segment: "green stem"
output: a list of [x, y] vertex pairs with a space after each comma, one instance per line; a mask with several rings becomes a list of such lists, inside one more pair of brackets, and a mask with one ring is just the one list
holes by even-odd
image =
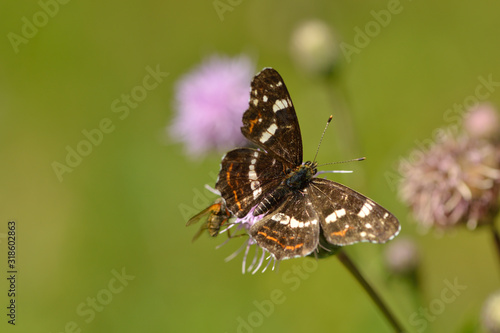
[[404, 332], [403, 328], [396, 319], [395, 317], [378, 294], [362, 275], [355, 265], [347, 255], [344, 251], [339, 251], [337, 255], [338, 258], [341, 262], [350, 272], [362, 286], [371, 298], [379, 308], [396, 332]]
[[494, 242], [496, 246], [497, 251], [496, 251], [500, 261], [500, 236], [493, 222], [491, 225], [492, 235], [493, 233]]

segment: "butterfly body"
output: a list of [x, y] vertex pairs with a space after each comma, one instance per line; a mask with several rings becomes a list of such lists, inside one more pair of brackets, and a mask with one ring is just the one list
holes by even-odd
[[286, 181], [287, 186], [294, 190], [299, 190], [305, 187], [309, 182], [313, 178], [317, 171], [316, 169], [317, 163], [308, 161], [303, 164], [299, 166], [287, 176]]
[[308, 255], [319, 248], [320, 238], [336, 247], [366, 241], [376, 243], [382, 243], [393, 238], [399, 231], [399, 222], [389, 211], [363, 195], [341, 184], [325, 179], [316, 177], [317, 165], [316, 161], [302, 163], [302, 142], [298, 120], [291, 99], [281, 76], [273, 68], [266, 68], [255, 76], [251, 85], [249, 108], [244, 114], [242, 132], [247, 139], [257, 145], [260, 149], [238, 148], [228, 152], [223, 158], [216, 186], [225, 200], [228, 209], [238, 218], [244, 218], [248, 213], [262, 218], [250, 227], [249, 234], [260, 246], [268, 251], [278, 260]]

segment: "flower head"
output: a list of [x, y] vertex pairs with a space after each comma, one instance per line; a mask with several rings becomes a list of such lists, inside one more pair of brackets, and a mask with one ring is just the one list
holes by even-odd
[[218, 56], [213, 56], [179, 80], [175, 90], [175, 108], [176, 114], [169, 128], [170, 137], [176, 141], [183, 142], [188, 153], [193, 156], [200, 156], [211, 150], [221, 152], [237, 146], [244, 145], [246, 141], [240, 131], [241, 119], [244, 111], [248, 108], [249, 88], [254, 71], [254, 65], [250, 58], [243, 56], [233, 58]]
[[[266, 260], [266, 254], [269, 254], [264, 248], [260, 247], [256, 241], [250, 236], [249, 231], [254, 224], [263, 218], [264, 214], [255, 216], [254, 217], [253, 213], [257, 206], [253, 206], [244, 218], [236, 218], [232, 225], [236, 225], [238, 230], [244, 230], [244, 235], [248, 236], [248, 238], [240, 248], [226, 259], [227, 262], [235, 257], [244, 249], [245, 249], [243, 256], [242, 267], [242, 272], [252, 272], [253, 275], [261, 268], [265, 261], [268, 260], [267, 265], [263, 268], [262, 272], [266, 271], [272, 261], [274, 263], [272, 267], [273, 270], [277, 262], [273, 256], [269, 256]], [[255, 250], [252, 261], [247, 267], [247, 259], [251, 246], [255, 246]], [[261, 255], [259, 255], [259, 251], [261, 251]]]
[[400, 168], [403, 179], [400, 185], [400, 193], [402, 200], [410, 206], [416, 219], [427, 229], [432, 226], [443, 228], [450, 227], [460, 223], [465, 223], [471, 229], [475, 228], [478, 224], [489, 223], [498, 210], [498, 201], [500, 186], [500, 152], [499, 147], [487, 141], [474, 139], [466, 135], [462, 135], [458, 137], [449, 136], [433, 146], [413, 163], [401, 163]]
[[[277, 262], [274, 258], [270, 260], [266, 256], [267, 251], [259, 246], [255, 240], [249, 236], [249, 231], [252, 225], [263, 218], [264, 214], [256, 216], [253, 215], [256, 206], [252, 208], [246, 216], [242, 218], [238, 218], [231, 213], [227, 208], [225, 201], [220, 195], [219, 191], [207, 185], [205, 187], [213, 193], [219, 196], [214, 202], [197, 214], [190, 218], [186, 225], [189, 226], [206, 217], [206, 221], [202, 225], [193, 238], [194, 242], [206, 229], [211, 237], [216, 237], [221, 233], [228, 232], [228, 239], [218, 247], [225, 245], [231, 238], [237, 238], [240, 236], [246, 236], [248, 237], [239, 249], [225, 259], [227, 261], [232, 260], [243, 250], [245, 250], [242, 265], [242, 273], [249, 272], [255, 273], [260, 270], [267, 259], [268, 261], [261, 272], [264, 272], [273, 261], [272, 270]], [[255, 244], [255, 252], [251, 263], [247, 266], [247, 259], [250, 250]], [[236, 229], [236, 234], [231, 234], [231, 229]]]
[[491, 294], [484, 304], [482, 311], [482, 323], [487, 332], [494, 333], [500, 333], [500, 291], [496, 291], [495, 293]]
[[330, 26], [321, 20], [316, 19], [303, 22], [294, 30], [291, 39], [291, 54], [298, 65], [307, 71], [316, 74], [330, 74], [339, 57], [340, 50], [337, 39]]
[[385, 260], [388, 267], [393, 273], [402, 275], [411, 273], [416, 271], [419, 263], [419, 256], [418, 249], [416, 243], [412, 240], [408, 238], [400, 238], [395, 240], [388, 245], [385, 250]]
[[484, 104], [480, 104], [470, 109], [465, 116], [464, 123], [464, 127], [467, 133], [472, 137], [480, 139], [490, 139], [497, 140], [500, 136], [500, 119], [497, 111], [491, 104], [485, 103]]

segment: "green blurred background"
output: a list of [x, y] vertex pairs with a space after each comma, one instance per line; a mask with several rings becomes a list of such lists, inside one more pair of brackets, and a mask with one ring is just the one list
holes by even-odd
[[[215, 154], [199, 161], [186, 158], [181, 145], [165, 141], [165, 129], [173, 117], [173, 89], [178, 78], [213, 53], [232, 55], [249, 53], [257, 63], [256, 72], [267, 65], [278, 69], [288, 85], [302, 126], [305, 158], [312, 158], [327, 116], [333, 114], [335, 118], [319, 152], [320, 163], [366, 156], [367, 161], [340, 167], [354, 170], [354, 174], [328, 177], [353, 187], [379, 202], [398, 216], [403, 227], [400, 237], [415, 237], [421, 252], [422, 293], [419, 305], [406, 283], [387, 277], [382, 258], [385, 245], [359, 244], [345, 249], [383, 296], [409, 332], [481, 332], [478, 317], [485, 298], [499, 287], [498, 265], [488, 230], [459, 230], [437, 238], [434, 232], [421, 236], [387, 177], [397, 176], [396, 163], [420, 142], [431, 138], [435, 129], [451, 124], [444, 118], [445, 111], [474, 93], [480, 75], [500, 82], [498, 1], [401, 1], [401, 11], [348, 63], [343, 55], [335, 88], [354, 125], [356, 142], [341, 135], [343, 125], [337, 122], [329, 94], [332, 87], [299, 69], [290, 58], [290, 34], [299, 22], [316, 17], [330, 24], [344, 42], [354, 45], [355, 27], [363, 28], [374, 19], [370, 12], [385, 9], [394, 1], [221, 1], [231, 8], [220, 19], [212, 1], [178, 2], [145, 1], [90, 3], [76, 1], [60, 4], [57, 12], [16, 50], [8, 39], [8, 33], [22, 34], [23, 16], [30, 21], [43, 9], [37, 1], [0, 3], [0, 30], [3, 36], [0, 52], [0, 242], [0, 302], [1, 310], [0, 328], [23, 332], [236, 332], [241, 320], [262, 320], [249, 331], [264, 332], [332, 331], [337, 332], [390, 332], [390, 327], [364, 291], [334, 256], [314, 264], [302, 258], [282, 262], [278, 272], [241, 275], [241, 255], [226, 264], [223, 260], [241, 244], [237, 239], [216, 251], [215, 247], [227, 238], [211, 239], [206, 235], [191, 244], [196, 227], [186, 228], [181, 208], [201, 209], [196, 190], [211, 198], [202, 185], [214, 183], [213, 174], [218, 172], [220, 156]], [[53, 161], [64, 163], [67, 145], [74, 148], [84, 137], [81, 130], [94, 130], [105, 117], [116, 127], [60, 182], [52, 168]], [[18, 245], [17, 326], [7, 325], [6, 236], [8, 219], [17, 221]], [[123, 121], [111, 109], [111, 102], [141, 83], [148, 66], [170, 73]], [[423, 327], [409, 320], [419, 306], [428, 307], [454, 279], [468, 288]], [[279, 289], [285, 300], [266, 315], [257, 315], [258, 306]], [[112, 279], [123, 270], [130, 279], [123, 288]], [[98, 297], [107, 304], [92, 312], [87, 300]], [[500, 93], [495, 90], [487, 100], [500, 106]], [[310, 268], [308, 275], [296, 275], [294, 266]]]

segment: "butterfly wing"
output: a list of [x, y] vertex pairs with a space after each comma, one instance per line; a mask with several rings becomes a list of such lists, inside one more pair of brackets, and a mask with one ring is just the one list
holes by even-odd
[[221, 169], [216, 184], [216, 189], [220, 191], [222, 197], [225, 199], [227, 207], [233, 214], [240, 218], [246, 216], [251, 208], [259, 203], [263, 195], [280, 184], [283, 178], [286, 167], [283, 162], [275, 158], [266, 152], [249, 148], [239, 148], [228, 152], [223, 158], [221, 165]]
[[357, 192], [341, 184], [326, 179], [318, 178], [314, 178], [309, 185], [311, 200], [319, 217], [324, 236], [329, 243], [341, 246], [348, 245], [359, 242], [383, 243], [394, 238], [400, 232], [400, 223], [394, 215], [384, 208], [372, 200]]
[[287, 197], [277, 209], [268, 213], [264, 218], [257, 222], [251, 227], [249, 232], [252, 238], [257, 242], [259, 246], [265, 249], [269, 252], [278, 260], [306, 256], [317, 248], [319, 239], [319, 233], [320, 229], [318, 216], [307, 194], [308, 189], [304, 189], [302, 193], [297, 191], [290, 192]]
[[238, 217], [244, 217], [252, 207], [256, 205], [263, 199], [263, 195], [279, 185], [286, 175], [286, 170], [302, 164], [302, 145], [300, 129], [292, 102], [283, 80], [279, 74], [272, 68], [266, 68], [255, 76], [251, 84], [249, 107], [243, 115], [243, 126], [241, 130], [246, 138], [265, 150], [263, 151], [245, 148], [232, 150], [223, 158], [216, 187], [226, 201], [229, 210]]
[[243, 126], [241, 130], [244, 136], [249, 140], [266, 151], [279, 158], [285, 161], [292, 166], [296, 166], [302, 164], [302, 145], [300, 129], [297, 117], [290, 96], [283, 80], [276, 70], [270, 68], [266, 68], [255, 76], [251, 84], [249, 107], [243, 116]]

